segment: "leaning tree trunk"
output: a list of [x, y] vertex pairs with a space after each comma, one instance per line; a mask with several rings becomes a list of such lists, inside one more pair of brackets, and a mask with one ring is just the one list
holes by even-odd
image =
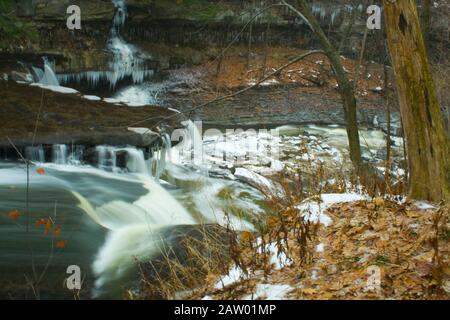
[[361, 172], [362, 166], [362, 161], [358, 128], [357, 121], [357, 105], [353, 87], [347, 77], [343, 66], [341, 62], [338, 50], [332, 45], [323, 31], [320, 24], [312, 13], [306, 1], [302, 0], [298, 0], [297, 2], [300, 9], [300, 12], [283, 0], [284, 4], [303, 18], [304, 18], [313, 32], [318, 38], [322, 48], [328, 57], [332, 66], [336, 78], [343, 103], [350, 153], [351, 160], [357, 171]]
[[409, 192], [411, 197], [418, 199], [424, 199], [436, 202], [443, 200], [449, 200], [449, 194], [450, 168], [448, 138], [445, 132], [442, 114], [438, 103], [427, 57], [426, 49], [420, 26], [415, 0], [404, 0], [398, 1], [384, 0], [386, 29], [392, 62], [395, 73], [400, 104], [400, 108], [406, 141], [409, 170]]

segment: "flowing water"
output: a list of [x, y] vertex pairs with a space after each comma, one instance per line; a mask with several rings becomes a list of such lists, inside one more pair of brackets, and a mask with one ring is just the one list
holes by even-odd
[[146, 54], [133, 45], [125, 41], [121, 34], [121, 28], [125, 25], [128, 13], [125, 0], [112, 0], [116, 10], [109, 34], [107, 48], [111, 56], [108, 65], [108, 70], [104, 71], [90, 71], [68, 74], [59, 74], [58, 79], [64, 84], [74, 82], [78, 84], [83, 82], [87, 82], [91, 88], [95, 88], [102, 82], [107, 82], [111, 89], [115, 89], [119, 82], [125, 79], [129, 79], [134, 84], [140, 84], [154, 73], [152, 69], [146, 67], [146, 63], [151, 57]]
[[[83, 161], [86, 150], [83, 146], [53, 145], [51, 155], [47, 158], [42, 145], [25, 148], [25, 157], [35, 163], [28, 171], [23, 163], [6, 159], [0, 161], [0, 271], [3, 276], [0, 285], [0, 297], [9, 298], [72, 298], [71, 293], [62, 285], [69, 265], [80, 265], [83, 277], [82, 297], [121, 298], [127, 289], [137, 287], [139, 278], [135, 261], [149, 261], [167, 247], [176, 248], [179, 235], [186, 228], [208, 223], [232, 226], [236, 230], [252, 230], [254, 220], [264, 212], [264, 197], [257, 187], [262, 183], [271, 187], [270, 181], [258, 175], [270, 176], [284, 169], [294, 169], [300, 165], [309, 166], [313, 159], [340, 168], [347, 157], [346, 129], [336, 126], [283, 126], [274, 131], [235, 131], [225, 134], [217, 130], [206, 133], [196, 128], [194, 122], [188, 122], [186, 129], [174, 136], [162, 135], [162, 147], [154, 147], [150, 152], [151, 156], [132, 146], [97, 146], [95, 150], [96, 162], [88, 165]], [[92, 71], [80, 74], [58, 75], [59, 81], [88, 81], [94, 86], [106, 79], [113, 89], [124, 78], [130, 78], [134, 84], [114, 92], [114, 98], [131, 106], [138, 106], [158, 103], [158, 93], [165, 89], [142, 83], [152, 72], [145, 68], [145, 55], [122, 38], [120, 31], [126, 22], [127, 10], [124, 0], [112, 0], [116, 8], [108, 43], [111, 58], [108, 71]], [[385, 147], [385, 135], [377, 130], [362, 130], [361, 137], [365, 158], [384, 158], [377, 153]], [[36, 82], [57, 87], [59, 83], [50, 63], [45, 60], [44, 69], [33, 68]], [[48, 218], [61, 229], [57, 239], [46, 233], [45, 228], [39, 221]], [[400, 141], [394, 139], [394, 153], [402, 150]], [[39, 285], [33, 288], [26, 283], [39, 278]], [[64, 240], [64, 246], [57, 246], [55, 240]], [[173, 147], [171, 141], [182, 141]], [[45, 172], [37, 172], [36, 167], [42, 168]], [[237, 173], [236, 168], [248, 170]], [[19, 215], [7, 215], [17, 211]]]
[[[201, 162], [192, 161], [192, 142], [203, 137], [193, 124], [189, 122], [182, 142], [172, 148], [169, 136], [164, 136], [164, 146], [152, 150], [153, 156], [146, 160], [142, 150], [130, 147], [97, 146], [97, 165], [84, 165], [81, 161], [84, 150], [78, 146], [54, 145], [52, 149], [52, 163], [45, 163], [42, 146], [28, 147], [25, 155], [46, 171], [41, 175], [32, 166], [29, 174], [29, 191], [27, 195], [27, 171], [23, 164], [10, 161], [0, 161], [0, 244], [0, 271], [6, 275], [0, 295], [13, 298], [28, 291], [28, 296], [33, 297], [24, 279], [24, 273], [31, 277], [32, 264], [39, 274], [45, 270], [40, 290], [42, 297], [61, 297], [68, 293], [61, 284], [66, 275], [64, 270], [70, 265], [79, 265], [85, 277], [83, 297], [121, 297], [126, 289], [137, 285], [136, 261], [147, 261], [159, 254], [162, 247], [174, 245], [174, 233], [184, 227], [207, 223], [230, 224], [237, 230], [251, 230], [253, 220], [264, 212], [263, 197], [260, 191], [233, 175], [233, 167], [240, 167], [265, 175], [309, 161], [300, 150], [301, 142], [309, 144], [308, 157], [341, 165], [346, 155], [345, 129], [333, 126], [287, 126], [278, 128], [274, 134], [266, 133], [258, 135], [248, 132], [237, 132], [226, 135], [204, 135], [202, 144], [204, 155]], [[34, 223], [49, 217], [61, 228], [60, 238], [68, 241], [63, 249], [54, 248], [50, 236], [44, 234], [44, 228]], [[362, 130], [362, 138], [368, 146], [364, 150], [369, 155], [384, 147], [384, 135], [380, 131]], [[280, 159], [267, 157], [251, 158], [251, 151], [262, 153], [253, 146], [273, 149], [274, 144], [279, 144]], [[14, 210], [20, 211], [21, 217], [15, 221], [6, 214]], [[126, 163], [119, 168], [117, 158], [125, 153]], [[245, 156], [240, 164], [236, 160], [241, 156]], [[396, 145], [393, 150], [400, 150], [402, 145]]]
[[[136, 259], [145, 261], [158, 254], [162, 245], [170, 245], [170, 238], [177, 226], [196, 225], [203, 223], [227, 223], [225, 216], [228, 207], [239, 207], [242, 212], [260, 213], [262, 196], [257, 190], [238, 182], [211, 178], [203, 172], [181, 166], [175, 163], [164, 163], [168, 149], [156, 150], [153, 159], [145, 160], [142, 150], [132, 147], [97, 146], [98, 162], [96, 166], [80, 165], [76, 158], [80, 152], [79, 148], [55, 144], [52, 149], [52, 163], [44, 163], [42, 147], [28, 148], [27, 156], [45, 170], [45, 174], [38, 174], [33, 166], [30, 171], [27, 207], [27, 172], [25, 167], [17, 162], [0, 161], [0, 212], [6, 213], [16, 210], [22, 215], [17, 221], [9, 219], [7, 214], [0, 215], [0, 268], [3, 274], [9, 274], [2, 286], [1, 296], [9, 294], [8, 290], [11, 286], [12, 298], [18, 289], [13, 284], [24, 283], [23, 274], [31, 275], [31, 251], [37, 273], [42, 272], [50, 259], [50, 267], [44, 274], [41, 290], [43, 297], [62, 297], [61, 281], [66, 277], [65, 268], [70, 265], [79, 265], [86, 276], [84, 297], [118, 297], [137, 280]], [[44, 236], [43, 230], [34, 222], [51, 217], [55, 224], [61, 227], [60, 239], [68, 241], [65, 248], [55, 250], [51, 235]], [[231, 221], [235, 229], [251, 229], [252, 225], [246, 217], [232, 216]], [[117, 167], [117, 155], [126, 152], [126, 168]], [[231, 196], [226, 199], [220, 198], [220, 192], [225, 188], [231, 190]], [[33, 244], [30, 250], [29, 238]], [[165, 180], [160, 180], [158, 176], [163, 176]]]

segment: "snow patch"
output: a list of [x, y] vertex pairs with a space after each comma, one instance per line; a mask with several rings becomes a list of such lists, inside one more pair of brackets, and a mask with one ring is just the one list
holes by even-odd
[[423, 201], [418, 201], [420, 202], [416, 202], [415, 204], [417, 208], [422, 210], [437, 209], [435, 206], [427, 202]]
[[319, 222], [327, 226], [333, 222], [330, 217], [324, 213], [328, 208], [335, 204], [352, 202], [364, 200], [370, 200], [367, 196], [351, 193], [346, 193], [342, 194], [322, 194], [320, 201], [316, 200], [307, 199], [300, 204], [295, 207], [311, 221]]
[[239, 281], [244, 278], [245, 275], [242, 269], [236, 266], [233, 266], [229, 271], [227, 275], [226, 275], [222, 278], [215, 284], [215, 288], [217, 289], [221, 289], [226, 287]]
[[257, 284], [255, 293], [252, 295], [248, 295], [243, 298], [243, 300], [254, 300], [258, 299], [271, 300], [283, 300], [287, 299], [287, 294], [295, 289], [291, 286], [286, 284]]
[[51, 85], [44, 84], [38, 83], [31, 83], [30, 86], [35, 86], [39, 87], [43, 89], [49, 90], [55, 92], [66, 94], [73, 94], [78, 93], [78, 91], [74, 89], [66, 87]]
[[319, 253], [323, 253], [324, 251], [324, 246], [326, 246], [322, 243], [321, 243], [317, 245], [316, 248], [316, 252]]
[[94, 95], [84, 95], [83, 98], [91, 101], [100, 101], [101, 99], [102, 98]]

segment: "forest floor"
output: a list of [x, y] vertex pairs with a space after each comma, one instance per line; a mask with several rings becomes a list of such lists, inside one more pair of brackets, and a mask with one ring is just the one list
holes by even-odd
[[[342, 111], [342, 103], [337, 84], [327, 58], [322, 54], [315, 54], [289, 66], [280, 72], [264, 81], [258, 86], [237, 95], [233, 94], [253, 85], [293, 59], [306, 52], [300, 49], [272, 47], [268, 49], [268, 55], [264, 54], [264, 48], [254, 48], [248, 60], [246, 47], [232, 47], [227, 51], [222, 60], [214, 58], [197, 66], [184, 67], [168, 72], [170, 81], [176, 82], [184, 78], [184, 85], [170, 88], [161, 96], [165, 104], [169, 105], [183, 112], [206, 103], [210, 104], [193, 112], [194, 117], [215, 124], [228, 124], [233, 123], [239, 125], [305, 123], [344, 124], [345, 120]], [[342, 56], [341, 60], [350, 80], [353, 80], [358, 72], [358, 86], [356, 93], [360, 123], [371, 123], [375, 113], [380, 119], [386, 116], [386, 100], [383, 65], [370, 62], [358, 67], [358, 62]], [[396, 99], [390, 99], [392, 114], [398, 111]], [[394, 93], [394, 89], [389, 79], [388, 92], [391, 98]], [[394, 80], [392, 70], [387, 68], [388, 78]], [[228, 95], [233, 95], [219, 102], [214, 100]]]
[[[224, 54], [222, 60], [218, 57], [199, 65], [182, 68], [177, 71], [181, 74], [184, 72], [203, 75], [198, 84], [205, 89], [209, 88], [219, 91], [227, 91], [235, 89], [239, 89], [250, 86], [273, 72], [293, 59], [307, 51], [297, 48], [275, 47], [263, 48], [259, 47], [253, 48], [248, 56], [246, 48], [237, 46], [228, 49]], [[272, 77], [263, 82], [260, 86], [278, 86], [295, 85], [302, 88], [304, 92], [327, 94], [338, 96], [337, 83], [333, 75], [329, 61], [325, 55], [318, 53], [310, 56], [287, 67]], [[341, 56], [341, 62], [352, 83], [358, 73], [358, 87], [356, 91], [357, 97], [368, 99], [379, 99], [385, 88], [384, 81], [384, 66], [374, 62], [364, 62], [361, 66], [357, 61]], [[393, 76], [392, 70], [389, 66], [387, 70], [389, 79]], [[151, 46], [152, 51], [164, 50], [162, 48]], [[389, 80], [388, 88], [393, 89], [392, 80]]]
[[[234, 265], [226, 275], [209, 275], [207, 287], [195, 292], [191, 298], [214, 299], [405, 299], [450, 299], [450, 215], [448, 207], [439, 209], [424, 203], [410, 202], [402, 203], [376, 198], [372, 200], [364, 200], [332, 205], [325, 212], [334, 221], [328, 226], [320, 225], [308, 241], [308, 254], [299, 254], [300, 250], [297, 235], [290, 231], [280, 239], [278, 235], [266, 234], [263, 243], [269, 243], [278, 237], [277, 241], [267, 246], [265, 252], [259, 252], [260, 258], [268, 262], [264, 267], [255, 267], [254, 263], [243, 267]], [[242, 256], [251, 255], [250, 261], [255, 261], [255, 249], [262, 240], [250, 240], [251, 236], [245, 235], [240, 248]]]

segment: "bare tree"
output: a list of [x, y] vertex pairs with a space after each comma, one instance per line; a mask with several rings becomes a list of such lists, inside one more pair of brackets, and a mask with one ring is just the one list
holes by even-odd
[[316, 36], [317, 36], [322, 48], [329, 59], [333, 69], [339, 87], [339, 91], [342, 98], [348, 138], [351, 159], [357, 171], [361, 170], [363, 165], [362, 161], [358, 128], [357, 121], [356, 98], [355, 99], [354, 88], [347, 76], [343, 67], [338, 50], [333, 46], [325, 34], [318, 21], [311, 11], [306, 1], [304, 0], [297, 0], [297, 8], [283, 0], [282, 3], [304, 20]]

